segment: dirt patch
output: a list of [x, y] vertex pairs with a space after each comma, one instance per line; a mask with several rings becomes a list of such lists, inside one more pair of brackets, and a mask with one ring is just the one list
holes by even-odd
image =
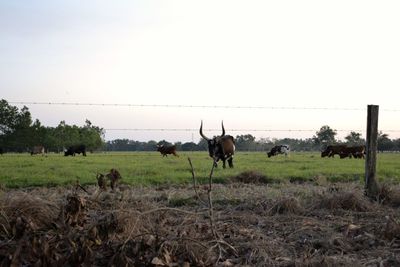
[[277, 183], [278, 181], [268, 177], [258, 172], [254, 171], [247, 171], [239, 174], [230, 178], [231, 182], [248, 183], [256, 184], [260, 183], [264, 184], [273, 183]]
[[[103, 192], [96, 196], [96, 187], [85, 187], [88, 193], [70, 188], [37, 188], [24, 192], [13, 190], [0, 192], [0, 266], [65, 265], [80, 266], [233, 266], [400, 266], [400, 232], [400, 210], [391, 205], [370, 203], [362, 194], [363, 188], [358, 184], [337, 185], [350, 191], [341, 190], [332, 192], [320, 186], [309, 184], [295, 185], [290, 183], [269, 185], [246, 183], [232, 183], [224, 185], [213, 184], [213, 228], [210, 223], [208, 206], [198, 201], [191, 185], [178, 187], [118, 187], [113, 191]], [[205, 190], [200, 188], [200, 195]]]

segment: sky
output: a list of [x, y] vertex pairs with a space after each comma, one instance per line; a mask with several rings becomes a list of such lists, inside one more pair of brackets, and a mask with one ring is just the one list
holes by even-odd
[[[198, 129], [203, 119], [205, 135], [219, 135], [223, 119], [227, 134], [236, 135], [249, 133], [259, 138], [310, 138], [325, 124], [337, 130], [340, 139], [352, 131], [361, 132], [365, 138], [367, 104], [380, 105], [379, 128], [391, 138], [400, 138], [400, 90], [400, 1], [320, 1], [234, 1], [188, 1], [130, 1], [73, 0], [65, 1], [0, 1], [0, 97], [22, 108], [24, 102], [117, 104], [130, 104], [134, 106], [28, 105], [34, 119], [38, 118], [45, 126], [57, 126], [62, 119], [69, 124], [83, 125], [86, 119], [106, 130], [105, 139], [127, 138], [140, 141], [157, 140], [196, 142], [200, 140]], [[176, 129], [159, 131], [142, 129]]]

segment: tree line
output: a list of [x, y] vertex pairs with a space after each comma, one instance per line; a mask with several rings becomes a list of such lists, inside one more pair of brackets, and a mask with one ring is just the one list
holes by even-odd
[[[203, 151], [207, 150], [207, 142], [202, 139], [197, 143], [191, 142], [179, 142], [171, 143], [165, 140], [143, 142], [126, 139], [117, 139], [105, 142], [104, 139], [104, 129], [94, 125], [87, 119], [83, 126], [69, 125], [62, 121], [55, 127], [43, 126], [37, 118], [34, 122], [27, 106], [25, 106], [21, 109], [11, 105], [4, 99], [0, 101], [0, 148], [2, 151], [17, 152], [28, 152], [34, 146], [39, 145], [43, 145], [47, 151], [60, 152], [71, 145], [84, 144], [89, 151], [97, 150], [116, 151], [155, 151], [157, 146], [162, 144], [167, 145], [175, 145], [178, 151]], [[342, 140], [336, 139], [337, 131], [327, 125], [323, 125], [312, 137], [304, 139], [284, 138], [280, 139], [272, 138], [262, 138], [257, 140], [252, 134], [237, 135], [235, 138], [235, 146], [238, 151], [266, 151], [278, 144], [288, 144], [293, 151], [320, 151], [328, 145], [335, 144], [360, 145], [365, 144], [365, 139], [363, 139], [361, 133], [351, 132]], [[380, 132], [378, 138], [378, 151], [400, 151], [400, 139], [390, 139], [388, 135]]]
[[71, 125], [66, 124], [65, 121], [61, 121], [57, 127], [53, 127], [43, 126], [37, 118], [34, 122], [27, 106], [19, 110], [18, 108], [9, 104], [5, 99], [0, 100], [0, 147], [3, 152], [29, 152], [33, 146], [42, 145], [47, 151], [60, 152], [71, 145], [82, 144], [86, 145], [88, 150], [95, 150], [104, 147], [104, 130], [98, 126], [94, 126], [88, 119], [83, 126]]
[[[290, 146], [291, 150], [296, 151], [320, 151], [324, 149], [329, 145], [340, 144], [345, 144], [349, 146], [365, 145], [365, 140], [360, 133], [355, 132], [351, 132], [342, 140], [336, 139], [337, 131], [326, 125], [320, 128], [311, 138], [302, 139], [286, 138], [279, 139], [275, 138], [262, 138], [258, 140], [252, 134], [238, 135], [235, 138], [236, 151], [267, 151], [277, 144], [285, 144]], [[175, 145], [178, 151], [202, 151], [207, 150], [207, 142], [203, 139], [197, 143], [191, 142], [184, 143], [180, 142], [171, 143], [165, 140], [159, 141], [159, 142], [152, 140], [153, 141], [143, 142], [126, 139], [117, 139], [106, 142], [106, 151], [154, 151], [157, 145]], [[387, 151], [400, 151], [400, 139], [390, 139], [388, 135], [380, 132], [378, 138], [378, 149], [380, 152]]]

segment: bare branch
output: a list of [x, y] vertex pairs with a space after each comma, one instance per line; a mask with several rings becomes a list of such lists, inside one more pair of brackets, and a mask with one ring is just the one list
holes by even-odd
[[196, 196], [199, 202], [203, 205], [207, 205], [200, 197], [200, 196], [197, 190], [197, 184], [195, 176], [194, 168], [191, 161], [190, 157], [188, 157], [188, 159], [191, 169], [192, 177], [193, 181], [193, 185]]

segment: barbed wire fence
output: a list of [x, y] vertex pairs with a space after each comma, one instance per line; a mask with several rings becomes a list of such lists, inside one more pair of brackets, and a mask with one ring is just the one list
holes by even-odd
[[[367, 107], [343, 107], [339, 106], [335, 107], [307, 106], [264, 106], [256, 105], [252, 106], [244, 105], [196, 105], [174, 104], [149, 104], [127, 103], [105, 103], [83, 102], [65, 102], [43, 101], [9, 101], [10, 104], [19, 105], [35, 105], [58, 106], [99, 107], [121, 107], [144, 108], [198, 109], [208, 109], [249, 110], [289, 110], [297, 111], [301, 110], [310, 111], [352, 111], [367, 112]], [[184, 132], [197, 133], [199, 129], [197, 128], [167, 128], [121, 127], [119, 128], [106, 126], [102, 128], [107, 132]], [[282, 128], [232, 128], [226, 127], [229, 132], [244, 133], [256, 132], [263, 133], [276, 133], [280, 132], [295, 133], [315, 133], [320, 129]], [[366, 129], [333, 129], [337, 132], [346, 133], [354, 132], [366, 134]], [[400, 133], [400, 129], [378, 129], [384, 133]], [[209, 128], [203, 130], [206, 132], [218, 132], [222, 130], [219, 128]], [[381, 111], [390, 112], [400, 112], [400, 109], [381, 109]]]

